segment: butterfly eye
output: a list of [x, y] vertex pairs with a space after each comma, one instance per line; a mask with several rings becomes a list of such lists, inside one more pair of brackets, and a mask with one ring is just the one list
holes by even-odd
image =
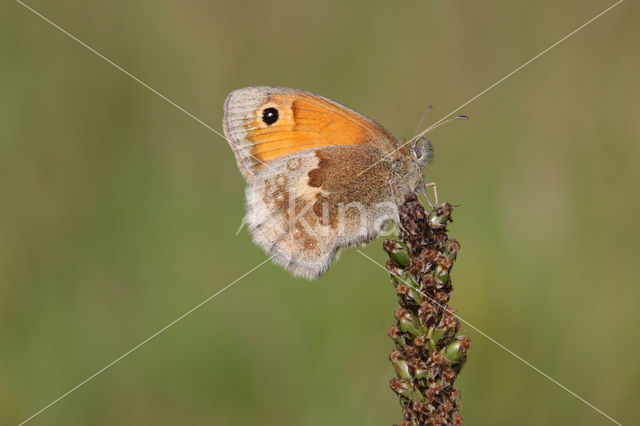
[[423, 166], [431, 160], [433, 151], [432, 150], [432, 146], [430, 141], [424, 138], [418, 141], [414, 147], [414, 152], [419, 165]]
[[418, 158], [418, 159], [422, 157], [422, 148], [420, 144], [421, 143], [416, 143], [413, 147], [416, 158]]
[[269, 126], [273, 124], [278, 120], [279, 116], [278, 111], [276, 108], [270, 107], [271, 108], [266, 108], [263, 112], [262, 118], [263, 122]]

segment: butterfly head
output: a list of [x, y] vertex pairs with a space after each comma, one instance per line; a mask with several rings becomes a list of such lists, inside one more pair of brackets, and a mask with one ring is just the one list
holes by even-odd
[[403, 194], [414, 193], [420, 190], [424, 184], [422, 170], [430, 161], [432, 157], [432, 146], [430, 141], [423, 137], [415, 142], [402, 147], [395, 158], [392, 164], [392, 168], [395, 184], [398, 190]]

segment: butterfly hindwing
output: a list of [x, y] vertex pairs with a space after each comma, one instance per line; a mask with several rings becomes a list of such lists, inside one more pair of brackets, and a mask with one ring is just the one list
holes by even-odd
[[[397, 209], [391, 194], [389, 164], [383, 161], [373, 169], [373, 173], [359, 176], [357, 172], [367, 168], [374, 158], [379, 158], [380, 150], [371, 145], [357, 147], [351, 146], [322, 148], [304, 152], [272, 161], [270, 168], [261, 169], [247, 187], [247, 217], [250, 231], [255, 242], [273, 256], [274, 261], [296, 275], [311, 279], [318, 277], [329, 267], [339, 248], [367, 242], [376, 236], [386, 222], [396, 218]], [[354, 158], [348, 171], [340, 165], [348, 158]], [[351, 191], [344, 191], [345, 187], [358, 188]]]

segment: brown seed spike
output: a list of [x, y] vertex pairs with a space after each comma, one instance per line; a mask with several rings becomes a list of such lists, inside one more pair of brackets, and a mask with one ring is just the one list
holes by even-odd
[[[461, 425], [463, 420], [459, 413], [459, 395], [453, 386], [466, 359], [471, 343], [467, 336], [456, 336], [461, 324], [448, 304], [452, 292], [451, 271], [460, 249], [459, 242], [448, 237], [447, 226], [451, 221], [452, 207], [447, 203], [440, 205], [427, 214], [415, 194], [408, 194], [399, 209], [401, 236], [407, 247], [408, 267], [400, 270], [394, 262], [388, 261], [387, 268], [395, 275], [392, 280], [396, 289], [400, 306], [395, 313], [396, 322], [389, 333], [397, 345], [391, 359], [399, 378], [394, 383], [398, 390], [410, 380], [411, 389], [403, 393], [398, 393], [402, 407], [402, 425], [412, 426], [433, 425]], [[397, 252], [398, 247], [389, 240], [384, 245], [385, 252], [404, 255], [405, 251]]]

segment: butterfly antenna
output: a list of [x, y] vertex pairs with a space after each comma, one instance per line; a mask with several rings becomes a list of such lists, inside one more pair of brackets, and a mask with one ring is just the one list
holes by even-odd
[[470, 118], [467, 116], [462, 115], [458, 115], [458, 116], [451, 117], [445, 120], [437, 122], [418, 134], [411, 139], [411, 140], [415, 140], [423, 136], [429, 132], [441, 126], [456, 120], [466, 120]]
[[433, 109], [433, 105], [429, 105], [424, 112], [420, 121], [417, 127], [415, 132], [414, 137], [414, 139], [422, 127], [423, 124], [425, 119], [428, 112]]

